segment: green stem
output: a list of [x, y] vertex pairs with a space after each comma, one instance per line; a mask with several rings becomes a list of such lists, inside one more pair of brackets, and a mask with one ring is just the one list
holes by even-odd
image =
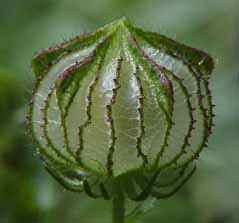
[[125, 223], [125, 198], [124, 193], [121, 188], [120, 183], [121, 182], [116, 182], [115, 187], [115, 192], [113, 198], [113, 223]]

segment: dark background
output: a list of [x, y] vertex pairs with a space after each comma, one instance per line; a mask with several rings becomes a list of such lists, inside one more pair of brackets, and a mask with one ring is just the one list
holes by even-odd
[[28, 139], [25, 135], [25, 129], [24, 124], [26, 105], [32, 86], [34, 78], [30, 68], [30, 61], [36, 51], [84, 32], [89, 32], [122, 16], [128, 17], [131, 21], [145, 29], [159, 32], [186, 44], [202, 49], [210, 53], [215, 59], [216, 65], [211, 82], [214, 102], [216, 106], [216, 127], [207, 149], [202, 154], [198, 171], [188, 184], [176, 195], [168, 200], [159, 202], [154, 210], [145, 216], [142, 222], [183, 223], [239, 223], [239, 71], [239, 9], [237, 0], [154, 0], [49, 0], [14, 0], [6, 1], [0, 0], [0, 223], [52, 223], [56, 222], [67, 223], [75, 222], [88, 223], [109, 223], [111, 218], [110, 204], [104, 201], [90, 199], [83, 194], [75, 194], [66, 191], [45, 172]]

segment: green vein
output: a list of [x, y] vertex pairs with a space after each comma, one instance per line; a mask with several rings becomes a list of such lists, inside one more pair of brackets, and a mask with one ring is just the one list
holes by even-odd
[[142, 84], [140, 79], [138, 75], [139, 69], [138, 65], [137, 67], [136, 65], [136, 70], [134, 74], [135, 77], [137, 82], [139, 93], [139, 98], [138, 96], [139, 105], [138, 110], [140, 125], [139, 123], [140, 129], [140, 133], [138, 137], [137, 138], [137, 143], [136, 145], [138, 153], [138, 156], [141, 156], [143, 160], [143, 164], [144, 168], [147, 164], [148, 162], [147, 156], [143, 153], [142, 148], [142, 138], [143, 138], [145, 134], [144, 117], [144, 96]]
[[112, 107], [116, 100], [117, 94], [118, 89], [120, 88], [120, 84], [119, 81], [122, 63], [122, 57], [120, 57], [117, 62], [117, 65], [116, 76], [113, 80], [114, 84], [114, 88], [112, 90], [112, 97], [109, 103], [109, 104], [106, 105], [106, 112], [107, 122], [109, 126], [110, 132], [110, 142], [108, 150], [107, 163], [107, 165], [106, 163], [108, 173], [111, 177], [113, 174], [113, 156], [115, 149], [116, 138], [114, 122], [112, 112]]

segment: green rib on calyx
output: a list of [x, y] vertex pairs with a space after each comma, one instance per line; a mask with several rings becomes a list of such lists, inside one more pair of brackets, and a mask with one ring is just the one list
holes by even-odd
[[[32, 136], [47, 170], [67, 189], [78, 192], [84, 191], [93, 198], [113, 199], [114, 205], [114, 222], [124, 222], [124, 196], [135, 201], [142, 201], [152, 197], [157, 199], [166, 198], [172, 195], [191, 177], [195, 170], [195, 163], [202, 149], [207, 146], [208, 139], [212, 131], [213, 121], [213, 107], [209, 85], [210, 75], [214, 66], [212, 58], [203, 52], [176, 42], [157, 33], [147, 32], [135, 27], [124, 18], [112, 23], [90, 34], [77, 37], [69, 41], [42, 51], [33, 58], [32, 67], [37, 79], [29, 107], [28, 122], [29, 130]], [[143, 212], [138, 208], [135, 213]]]

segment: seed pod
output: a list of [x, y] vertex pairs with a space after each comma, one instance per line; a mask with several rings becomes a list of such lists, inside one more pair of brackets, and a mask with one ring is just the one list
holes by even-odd
[[124, 17], [90, 34], [77, 37], [69, 41], [43, 51], [36, 55], [32, 61], [32, 65], [37, 81], [35, 85], [33, 97], [29, 109], [29, 128], [36, 143], [47, 170], [66, 188], [73, 191], [84, 191], [93, 198], [101, 197], [114, 200], [118, 219], [120, 202], [124, 196], [135, 201], [142, 201], [151, 196], [159, 199], [168, 197], [175, 193], [190, 177], [195, 169], [195, 160], [199, 159], [199, 154], [206, 145], [212, 130], [213, 122], [213, 107], [208, 82], [214, 66], [212, 58], [203, 52], [178, 43], [160, 34], [144, 31], [131, 25]]

